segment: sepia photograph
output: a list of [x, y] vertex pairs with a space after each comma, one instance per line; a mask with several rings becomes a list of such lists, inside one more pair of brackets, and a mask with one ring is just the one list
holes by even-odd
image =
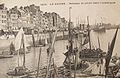
[[0, 78], [120, 78], [120, 37], [120, 30], [119, 32], [120, 26], [120, 0], [0, 0]]

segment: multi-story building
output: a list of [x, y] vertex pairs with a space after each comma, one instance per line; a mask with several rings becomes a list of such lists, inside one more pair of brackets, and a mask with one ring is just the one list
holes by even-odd
[[17, 29], [20, 27], [19, 23], [20, 25], [19, 18], [21, 15], [20, 11], [16, 8], [18, 7], [16, 5], [15, 7], [9, 10], [9, 27], [12, 29]]
[[20, 9], [19, 10], [21, 14], [21, 16], [19, 18], [19, 22], [21, 27], [30, 27], [34, 24], [31, 24], [31, 16], [29, 12], [25, 12], [24, 10]]
[[46, 16], [48, 20], [48, 25], [47, 29], [53, 28], [53, 18], [52, 13], [48, 13], [46, 12], [45, 11], [44, 16]]
[[7, 29], [8, 24], [7, 21], [8, 17], [7, 19], [7, 8], [3, 5], [5, 4], [0, 4], [0, 29]]
[[43, 15], [42, 17], [41, 26], [45, 28], [46, 29], [48, 29], [48, 20], [47, 16]]
[[14, 8], [10, 9], [8, 14], [9, 16], [8, 22], [9, 24], [9, 28], [13, 29], [17, 29], [21, 27], [27, 27], [40, 29], [40, 28], [44, 29], [51, 30], [57, 27], [58, 28], [62, 28], [66, 26], [67, 22], [67, 21], [59, 16], [60, 15], [54, 12], [50, 13], [45, 12], [44, 14], [42, 11], [41, 11], [39, 6], [31, 5], [29, 6], [21, 7], [18, 9], [16, 5]]
[[68, 22], [64, 19], [66, 18], [62, 18], [59, 16], [60, 15], [54, 12], [50, 13], [45, 12], [44, 15], [47, 16], [48, 22], [48, 28], [52, 29], [53, 28], [55, 27], [56, 29], [56, 27], [61, 29], [62, 28], [66, 27], [68, 24]]

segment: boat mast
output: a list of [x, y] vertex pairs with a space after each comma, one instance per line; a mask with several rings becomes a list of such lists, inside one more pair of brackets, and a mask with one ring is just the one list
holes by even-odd
[[99, 37], [98, 35], [98, 43], [100, 49], [101, 47]]
[[47, 69], [46, 78], [48, 78], [49, 72], [49, 70], [51, 66], [52, 58], [54, 50], [54, 46], [57, 33], [58, 30], [56, 28], [56, 31], [55, 31], [53, 39], [52, 38], [52, 43], [49, 48], [51, 49], [49, 49], [48, 62]]
[[106, 61], [105, 64], [105, 69], [106, 67], [105, 72], [105, 78], [107, 78], [108, 68], [110, 61], [113, 51], [116, 39], [118, 31], [118, 29], [117, 27], [115, 34], [111, 43], [109, 47], [108, 48], [108, 53], [107, 53], [105, 61]]
[[87, 24], [88, 31], [89, 43], [89, 47], [91, 51], [91, 45], [90, 34], [90, 29], [89, 20], [89, 16], [87, 16], [87, 18], [88, 26]]
[[26, 58], [25, 60], [26, 53], [25, 48], [25, 40], [24, 42], [25, 36], [23, 32], [22, 36], [22, 40], [23, 48], [24, 55], [23, 60], [23, 67], [25, 67], [25, 62]]
[[[49, 70], [51, 66], [51, 62], [52, 62], [53, 51], [54, 52], [54, 44], [55, 44], [55, 39], [56, 39], [57, 33], [58, 32], [58, 29], [55, 29], [55, 32], [54, 35], [53, 35], [53, 31], [50, 30], [50, 28], [49, 28], [49, 36], [50, 38], [49, 39], [50, 39], [50, 43], [49, 43], [50, 45], [49, 46], [48, 52], [47, 55], [48, 55], [47, 63], [49, 64], [47, 65], [47, 73], [46, 73], [46, 78], [48, 78], [48, 76], [50, 73], [49, 73]], [[53, 26], [54, 26], [55, 21], [53, 17]], [[56, 18], [56, 21], [57, 21], [57, 18]], [[56, 24], [56, 27], [57, 27], [57, 24]], [[52, 35], [53, 35], [53, 36]]]
[[68, 28], [69, 34], [68, 32], [69, 40], [68, 38], [69, 45], [68, 56], [69, 64], [70, 76], [71, 74], [71, 61], [70, 57], [72, 52], [73, 52], [73, 43], [72, 36], [71, 23], [71, 11], [72, 7], [69, 7], [69, 19]]
[[17, 54], [18, 58], [18, 68], [19, 66], [19, 51], [20, 53], [19, 49]]
[[38, 66], [36, 78], [38, 78], [39, 73], [39, 69], [41, 68], [39, 68], [41, 57], [41, 46], [40, 48], [39, 57], [38, 62]]

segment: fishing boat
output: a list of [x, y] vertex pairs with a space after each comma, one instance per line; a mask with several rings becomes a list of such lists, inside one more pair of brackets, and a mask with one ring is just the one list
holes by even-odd
[[22, 46], [22, 35], [23, 33], [25, 37], [24, 38], [25, 49], [27, 50], [25, 50], [27, 54], [28, 53], [29, 53], [31, 48], [28, 42], [25, 34], [24, 33], [23, 29], [21, 28], [16, 36], [14, 41], [12, 42], [14, 45], [15, 49], [13, 49], [14, 53], [14, 55], [17, 55], [18, 54], [18, 50], [19, 50], [19, 54], [24, 54], [24, 50]]
[[[15, 44], [15, 50], [17, 51], [18, 59], [18, 67], [15, 67], [14, 69], [7, 72], [7, 75], [12, 76], [18, 76], [25, 75], [29, 70], [26, 68], [25, 63], [25, 57], [27, 48], [26, 50], [26, 43], [25, 45], [26, 40], [24, 32], [22, 28], [21, 27], [20, 32], [19, 30], [17, 37], [16, 35]], [[20, 49], [23, 48], [24, 55], [23, 58], [23, 64], [24, 65], [20, 66], [19, 61]]]
[[93, 30], [96, 32], [106, 32], [106, 30], [103, 24], [99, 23], [101, 24], [97, 24], [95, 28]]
[[83, 43], [82, 44], [83, 47], [88, 44], [90, 46], [86, 48], [81, 50], [79, 53], [80, 57], [79, 55], [79, 58], [85, 61], [94, 62], [98, 61], [100, 58], [105, 58], [106, 54], [106, 52], [105, 52], [101, 49], [100, 44], [99, 35], [98, 38], [98, 43], [99, 47], [97, 48], [96, 49], [91, 47], [92, 46], [91, 43], [91, 39], [90, 32], [91, 32], [89, 23], [89, 19], [87, 17], [88, 23], [87, 28], [88, 34], [89, 35], [85, 37], [87, 38], [85, 38]]
[[[65, 68], [69, 68], [69, 60], [72, 60], [70, 61], [71, 63], [71, 69], [75, 69], [75, 61], [74, 63], [76, 55], [78, 55], [77, 59], [81, 59], [77, 61], [76, 69], [77, 69], [81, 70], [80, 69], [84, 70], [88, 68], [89, 67], [89, 63], [98, 61], [99, 59], [104, 58], [105, 58], [106, 53], [101, 50], [100, 47], [96, 49], [92, 49], [91, 46], [90, 33], [89, 20], [87, 16], [88, 25], [87, 26], [88, 29], [87, 30], [88, 34], [85, 39], [83, 43], [82, 44], [82, 40], [81, 42], [82, 37], [84, 36], [80, 36], [81, 38], [81, 40], [80, 38], [77, 40], [80, 40], [79, 42], [80, 42], [79, 46], [80, 48], [81, 46], [80, 51], [79, 48], [77, 48], [77, 47], [73, 49], [73, 44], [72, 35], [75, 35], [73, 34], [72, 33], [70, 27], [69, 28], [69, 33], [70, 37], [69, 35], [70, 39], [69, 37], [69, 43], [70, 45], [68, 47], [68, 52], [65, 53], [66, 58], [65, 59], [65, 60], [63, 64], [67, 67]], [[84, 49], [82, 48], [83, 47], [87, 44], [89, 44], [89, 47]], [[78, 37], [80, 34], [78, 32]]]
[[15, 56], [7, 51], [3, 51], [1, 55], [0, 53], [0, 59], [7, 58], [13, 58], [11, 57]]
[[7, 58], [11, 58], [15, 55], [5, 54], [0, 54], [0, 59]]
[[0, 59], [7, 58], [12, 58], [14, 55], [15, 48], [12, 42], [10, 45], [10, 47], [9, 51], [2, 51], [2, 53], [0, 55]]
[[[98, 76], [108, 78], [119, 78], [117, 75], [119, 71], [120, 67], [120, 65], [119, 66], [118, 62], [113, 62], [112, 58], [113, 60], [112, 56], [114, 47], [116, 40], [118, 29], [117, 29], [114, 36], [112, 41], [110, 45], [108, 47], [108, 51], [105, 58], [102, 58], [95, 62], [93, 63], [95, 64], [91, 64], [91, 66], [82, 72], [85, 74], [93, 77], [95, 76]], [[119, 62], [120, 63], [120, 59], [118, 60]], [[103, 60], [103, 62], [100, 61]]]
[[[3, 51], [0, 55], [0, 59], [7, 58], [11, 58], [15, 55], [17, 55], [17, 50], [14, 49], [17, 48], [18, 44], [19, 40], [18, 42], [19, 35], [18, 33], [16, 37], [14, 42], [13, 40], [9, 46], [9, 50], [7, 51]], [[25, 40], [26, 48], [27, 48], [26, 53], [29, 53], [30, 51], [30, 46]], [[20, 50], [19, 48], [20, 54], [24, 54], [23, 49], [24, 48], [20, 48]]]
[[[73, 36], [76, 34], [73, 34], [73, 28], [71, 24], [72, 23], [70, 18], [69, 17], [68, 31], [69, 31], [68, 34], [68, 41], [69, 45], [67, 47], [67, 52], [63, 54], [66, 56], [66, 57], [63, 63], [64, 66], [71, 71], [72, 70], [81, 70], [79, 69], [84, 70], [89, 67], [89, 66], [88, 62], [84, 61], [80, 59], [79, 58], [79, 52], [81, 49], [82, 48], [77, 48], [77, 46], [75, 47], [73, 47], [74, 43], [73, 44], [74, 40], [73, 42]], [[81, 47], [81, 40], [80, 41], [80, 45], [79, 43], [80, 46], [78, 47]], [[81, 39], [81, 37], [79, 38]]]

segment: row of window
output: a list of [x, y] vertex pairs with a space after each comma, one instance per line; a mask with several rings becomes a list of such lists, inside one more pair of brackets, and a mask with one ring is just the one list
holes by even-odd
[[7, 16], [6, 15], [2, 15], [2, 18], [6, 18]]
[[15, 15], [11, 15], [11, 17], [16, 17], [17, 19], [18, 15], [14, 14]]
[[1, 13], [7, 13], [7, 11], [6, 10], [2, 10]]
[[8, 21], [6, 20], [1, 20], [2, 23], [6, 23]]
[[7, 18], [7, 16], [5, 15], [0, 15], [2, 18]]

